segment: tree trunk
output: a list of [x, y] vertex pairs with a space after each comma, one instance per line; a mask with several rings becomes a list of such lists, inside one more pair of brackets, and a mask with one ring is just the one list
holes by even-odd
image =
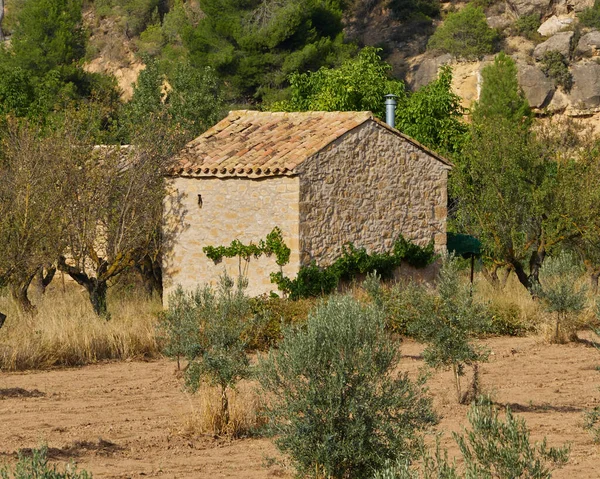
[[108, 286], [106, 279], [100, 279], [88, 276], [87, 273], [81, 271], [77, 268], [67, 264], [65, 258], [61, 257], [58, 262], [58, 269], [66, 273], [80, 285], [84, 287], [88, 293], [89, 298], [94, 311], [97, 315], [109, 320], [106, 297]]
[[221, 404], [222, 410], [223, 426], [225, 427], [230, 423], [229, 408], [228, 399], [226, 391], [226, 386], [221, 386], [222, 391]]
[[94, 278], [91, 278], [89, 283], [85, 285], [94, 311], [98, 316], [108, 319], [107, 302], [106, 298], [108, 286], [106, 281], [100, 281]]
[[600, 271], [594, 271], [590, 276], [591, 289], [593, 294], [595, 295], [598, 293], [599, 279], [600, 275]]
[[39, 268], [39, 269], [35, 276], [33, 283], [39, 295], [44, 295], [48, 286], [51, 282], [56, 272], [56, 267], [50, 264], [47, 268], [43, 266]]
[[455, 379], [455, 383], [457, 398], [457, 402], [460, 404], [462, 401], [462, 394], [460, 380], [459, 367], [455, 364], [452, 366]]
[[2, 24], [4, 19], [4, 0], [0, 0], [0, 42], [3, 42], [5, 39], [2, 28]]
[[162, 271], [159, 263], [146, 255], [134, 266], [140, 275], [143, 283], [144, 289], [148, 297], [152, 297], [155, 293], [162, 299], [163, 290], [162, 285]]
[[497, 272], [501, 265], [494, 264], [491, 270], [486, 267], [486, 266], [482, 264], [482, 273], [484, 277], [492, 286], [496, 290], [500, 289], [500, 281], [498, 277]]
[[7, 317], [6, 315], [1, 312], [0, 313], [0, 330], [4, 325], [5, 321]]
[[36, 308], [31, 302], [28, 296], [28, 288], [29, 284], [22, 283], [17, 285], [11, 285], [11, 294], [13, 298], [19, 307], [23, 312], [31, 314], [36, 312]]
[[513, 258], [510, 262], [520, 282], [530, 293], [533, 298], [537, 298], [537, 293], [536, 289], [539, 284], [539, 272], [546, 255], [545, 249], [543, 247], [539, 247], [536, 251], [532, 252], [529, 263], [529, 274], [526, 273], [521, 262]]
[[10, 284], [11, 295], [18, 305], [22, 312], [31, 314], [36, 312], [36, 308], [31, 302], [28, 295], [28, 290], [30, 285], [34, 278], [37, 271], [25, 277], [20, 281], [16, 283]]

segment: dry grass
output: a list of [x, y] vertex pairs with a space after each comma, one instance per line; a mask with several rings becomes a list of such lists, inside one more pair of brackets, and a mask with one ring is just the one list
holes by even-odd
[[[504, 289], [496, 290], [480, 275], [476, 275], [476, 293], [479, 298], [500, 310], [505, 312], [516, 311], [518, 315], [516, 319], [525, 331], [529, 331], [539, 335], [544, 341], [554, 342], [556, 318], [555, 313], [549, 313], [545, 311], [540, 301], [534, 300], [529, 293], [519, 282], [515, 275], [511, 274]], [[598, 323], [594, 311], [596, 297], [590, 293], [588, 301], [588, 307], [580, 313], [569, 315], [561, 324], [560, 342], [565, 342], [577, 340], [577, 331], [588, 328]], [[582, 278], [582, 282], [588, 281], [587, 277]]]
[[127, 359], [158, 356], [160, 352], [155, 335], [156, 314], [162, 309], [158, 300], [151, 301], [132, 295], [109, 295], [110, 322], [98, 317], [93, 313], [85, 292], [69, 284], [64, 293], [57, 286], [36, 301], [38, 312], [33, 316], [21, 313], [13, 302], [5, 297], [0, 297], [0, 310], [6, 313], [8, 317], [4, 326], [0, 331], [0, 368], [6, 371], [82, 365], [104, 360]]
[[261, 398], [258, 393], [256, 383], [249, 381], [241, 381], [234, 390], [228, 390], [230, 421], [226, 425], [221, 410], [221, 394], [219, 388], [202, 385], [198, 392], [190, 396], [190, 412], [182, 421], [182, 433], [189, 435], [206, 434], [236, 438], [250, 435], [265, 423], [260, 413], [262, 406]]

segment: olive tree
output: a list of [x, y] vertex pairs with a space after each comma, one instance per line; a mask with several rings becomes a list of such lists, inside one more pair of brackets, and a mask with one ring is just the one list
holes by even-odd
[[278, 349], [271, 352], [260, 360], [258, 378], [270, 402], [266, 411], [270, 432], [276, 435], [276, 443], [280, 450], [290, 456], [300, 474], [315, 477], [345, 478], [349, 477], [368, 478], [388, 460], [411, 457], [418, 432], [434, 421], [430, 400], [425, 396], [421, 384], [414, 384], [406, 375], [395, 372], [399, 358], [399, 346], [385, 331], [384, 314], [375, 306], [362, 304], [349, 296], [334, 296], [320, 304], [310, 315], [304, 328], [286, 330]]

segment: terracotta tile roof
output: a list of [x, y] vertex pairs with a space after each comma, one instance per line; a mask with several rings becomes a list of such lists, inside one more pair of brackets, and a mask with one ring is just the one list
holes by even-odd
[[446, 160], [377, 119], [369, 112], [265, 112], [241, 110], [230, 112], [226, 118], [186, 145], [184, 149], [176, 156], [174, 165], [171, 171], [171, 176], [218, 177], [229, 177], [233, 176], [256, 177], [288, 175], [295, 175], [295, 168], [344, 134], [367, 121], [372, 120], [429, 152], [432, 156], [449, 165]]

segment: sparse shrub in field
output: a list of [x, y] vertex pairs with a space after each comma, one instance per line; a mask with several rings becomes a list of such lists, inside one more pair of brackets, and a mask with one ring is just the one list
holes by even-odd
[[376, 274], [374, 275], [369, 275], [363, 284], [363, 287], [376, 304], [383, 310], [385, 317], [387, 329], [391, 332], [396, 334], [405, 335], [409, 333], [409, 326], [417, 321], [423, 315], [431, 314], [434, 309], [434, 302], [432, 293], [428, 291], [426, 287], [413, 281], [409, 281], [394, 284], [387, 288], [382, 286]]
[[567, 92], [571, 90], [573, 79], [568, 67], [568, 63], [564, 56], [559, 51], [547, 51], [541, 59], [541, 69], [546, 75], [554, 80], [555, 86], [560, 86]]
[[315, 306], [317, 300], [309, 298], [300, 298], [295, 301], [282, 298], [261, 296], [250, 299], [252, 314], [248, 322], [244, 335], [248, 351], [265, 351], [277, 345], [282, 338], [282, 330], [285, 326], [305, 323], [307, 319], [309, 311]]
[[537, 41], [541, 39], [541, 35], [537, 31], [541, 24], [540, 15], [535, 13], [521, 16], [515, 21], [514, 28], [517, 34], [522, 36], [532, 41]]
[[504, 336], [523, 336], [529, 329], [528, 325], [523, 322], [521, 308], [515, 304], [493, 303], [492, 301], [488, 308], [491, 321], [489, 333]]
[[437, 50], [468, 59], [476, 59], [494, 52], [499, 38], [498, 32], [488, 26], [485, 15], [482, 8], [469, 4], [458, 12], [450, 13], [442, 25], [438, 28], [430, 39], [427, 48], [431, 50]]
[[566, 252], [561, 252], [558, 256], [547, 258], [540, 270], [540, 282], [534, 290], [549, 313], [555, 313], [556, 320], [554, 328], [553, 341], [558, 342], [564, 341], [564, 328], [571, 335], [575, 334], [577, 316], [586, 306], [587, 287], [579, 282], [584, 271], [577, 258]]
[[191, 403], [192, 407], [191, 413], [187, 414], [183, 422], [181, 432], [188, 435], [207, 434], [213, 435], [224, 434], [230, 437], [238, 438], [251, 436], [264, 425], [264, 417], [261, 412], [263, 399], [257, 392], [255, 383], [247, 381], [241, 381], [234, 390], [230, 391], [228, 396], [229, 404], [229, 418], [226, 423], [221, 406], [221, 392], [219, 388], [206, 385], [201, 386]]
[[473, 405], [468, 413], [468, 419], [472, 429], [463, 434], [453, 433], [464, 460], [466, 478], [519, 478], [542, 479], [550, 478], [552, 469], [565, 465], [568, 461], [569, 451], [569, 446], [558, 448], [548, 447], [545, 439], [539, 444], [531, 445], [528, 429], [524, 420], [514, 416], [507, 406], [506, 413], [506, 419], [504, 423], [499, 417], [499, 413], [488, 398], [478, 398], [477, 403]]
[[[488, 352], [472, 342], [472, 338], [481, 333], [490, 330], [489, 314], [485, 306], [474, 300], [471, 288], [465, 283], [461, 281], [458, 262], [453, 257], [447, 257], [444, 262], [438, 279], [437, 296], [422, 314], [416, 316], [415, 321], [408, 325], [408, 331], [419, 340], [428, 344], [423, 354], [426, 363], [432, 368], [451, 368], [454, 374], [457, 399], [460, 403], [468, 399], [462, 395], [460, 379], [464, 374], [464, 368], [468, 365], [473, 366], [474, 372], [473, 386], [478, 385], [477, 368], [478, 363], [487, 360]], [[478, 391], [473, 391], [475, 397]]]
[[241, 278], [235, 286], [233, 279], [225, 275], [221, 279], [217, 292], [208, 286], [191, 293], [178, 292], [172, 297], [174, 301], [169, 307], [163, 322], [163, 329], [166, 333], [166, 347], [165, 352], [176, 356], [184, 354], [189, 362], [185, 370], [186, 387], [193, 392], [197, 391], [202, 382], [218, 386], [221, 393], [221, 410], [224, 426], [229, 424], [229, 417], [228, 389], [234, 387], [237, 381], [248, 375], [249, 363], [246, 353], [246, 344], [242, 335], [246, 327], [245, 320], [250, 314], [250, 300], [244, 293], [245, 283]]
[[438, 443], [433, 455], [427, 450], [422, 450], [420, 464], [411, 464], [405, 461], [400, 461], [378, 472], [373, 479], [489, 479], [500, 478], [549, 479], [553, 469], [564, 466], [568, 462], [569, 452], [568, 446], [558, 448], [548, 447], [545, 439], [539, 444], [531, 445], [528, 429], [524, 420], [513, 415], [509, 408], [506, 409], [506, 420], [502, 421], [496, 408], [487, 397], [479, 397], [467, 414], [471, 430], [465, 430], [463, 434], [452, 433], [459, 447], [464, 465], [460, 469], [455, 463], [448, 460], [447, 451], [442, 451]]
[[382, 312], [374, 305], [364, 305], [349, 296], [333, 296], [319, 305], [310, 315], [305, 327], [286, 330], [279, 348], [260, 360], [257, 377], [271, 402], [266, 411], [269, 431], [276, 436], [275, 442], [281, 451], [289, 455], [300, 475], [312, 477], [347, 478], [368, 478], [387, 461], [411, 457], [418, 431], [435, 421], [430, 399], [424, 396], [422, 384], [414, 384], [404, 375], [395, 375], [399, 357], [398, 344], [387, 335]]
[[30, 479], [34, 478], [47, 479], [91, 479], [92, 475], [85, 470], [77, 471], [76, 465], [70, 464], [66, 467], [64, 472], [57, 471], [56, 465], [49, 465], [47, 455], [47, 447], [32, 450], [31, 456], [27, 455], [19, 454], [18, 462], [13, 469], [6, 466], [0, 468], [0, 479]]
[[590, 411], [584, 412], [584, 429], [590, 432], [593, 438], [593, 440], [596, 444], [600, 444], [600, 404]]

